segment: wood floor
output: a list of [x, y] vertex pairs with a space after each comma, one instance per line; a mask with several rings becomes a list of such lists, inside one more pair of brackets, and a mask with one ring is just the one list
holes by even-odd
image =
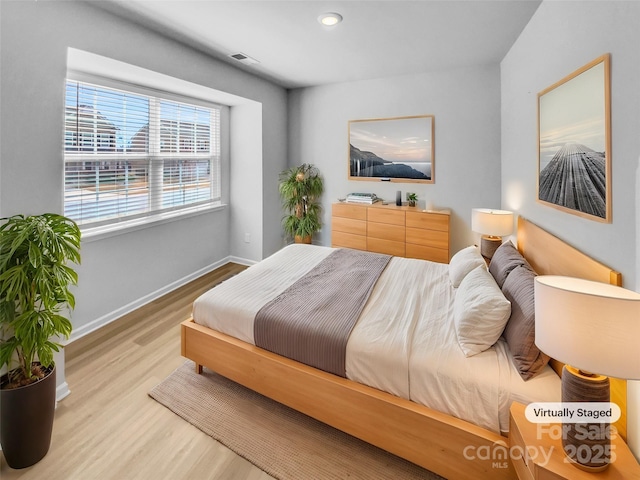
[[228, 264], [75, 342], [66, 347], [66, 378], [72, 393], [59, 403], [56, 412], [51, 448], [46, 457], [33, 467], [20, 470], [11, 470], [0, 453], [0, 479], [5, 480], [60, 480], [117, 479], [156, 480], [203, 479], [264, 480], [272, 478], [147, 396], [147, 392], [186, 360], [180, 356], [180, 322], [190, 315], [192, 302], [201, 293], [245, 268], [235, 264]]

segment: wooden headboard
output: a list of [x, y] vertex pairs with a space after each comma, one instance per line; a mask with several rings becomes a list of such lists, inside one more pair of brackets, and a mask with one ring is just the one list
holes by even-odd
[[[539, 275], [560, 275], [580, 278], [622, 286], [622, 277], [620, 273], [611, 269], [522, 217], [518, 217], [517, 240], [519, 250]], [[621, 436], [626, 440], [627, 426], [627, 392], [626, 381], [618, 379], [611, 378], [611, 401], [616, 403], [620, 406], [622, 413], [620, 420], [614, 424]], [[562, 364], [552, 359], [551, 365], [560, 375], [562, 368]]]

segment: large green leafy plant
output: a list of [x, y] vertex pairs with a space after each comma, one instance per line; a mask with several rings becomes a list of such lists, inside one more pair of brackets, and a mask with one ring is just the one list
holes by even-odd
[[283, 221], [283, 226], [286, 233], [292, 237], [310, 237], [322, 227], [320, 218], [321, 210], [319, 199], [323, 191], [323, 180], [317, 168], [309, 164], [303, 164], [283, 171], [280, 175], [279, 191], [282, 199], [284, 208], [287, 213]]
[[[60, 345], [53, 341], [58, 337], [69, 338], [72, 328], [71, 323], [61, 312], [75, 308], [75, 299], [68, 287], [77, 284], [77, 274], [67, 263], [80, 264], [80, 231], [75, 222], [63, 216], [55, 214], [44, 214], [35, 216], [18, 215], [3, 219], [4, 223], [0, 227], [0, 367], [7, 365], [9, 369], [9, 383], [16, 386], [32, 383], [45, 374], [40, 366], [47, 368], [53, 364], [53, 352], [59, 351]], [[17, 360], [17, 368], [11, 368]]]

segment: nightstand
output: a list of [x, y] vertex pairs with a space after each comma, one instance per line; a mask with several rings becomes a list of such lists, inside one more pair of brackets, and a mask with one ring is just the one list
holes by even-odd
[[640, 466], [624, 441], [617, 434], [611, 443], [616, 458], [605, 471], [600, 473], [587, 473], [568, 463], [563, 450], [560, 433], [561, 429], [561, 424], [542, 425], [529, 422], [525, 416], [525, 406], [518, 403], [513, 403], [510, 409], [510, 423], [509, 442], [512, 462], [519, 480], [611, 480], [615, 479], [626, 480], [640, 480]]

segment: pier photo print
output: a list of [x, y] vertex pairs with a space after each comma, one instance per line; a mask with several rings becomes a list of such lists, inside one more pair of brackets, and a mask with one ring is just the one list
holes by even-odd
[[538, 95], [539, 141], [538, 200], [551, 206], [598, 221], [610, 223], [611, 216], [610, 80], [610, 58], [607, 54], [598, 58], [542, 92]]

